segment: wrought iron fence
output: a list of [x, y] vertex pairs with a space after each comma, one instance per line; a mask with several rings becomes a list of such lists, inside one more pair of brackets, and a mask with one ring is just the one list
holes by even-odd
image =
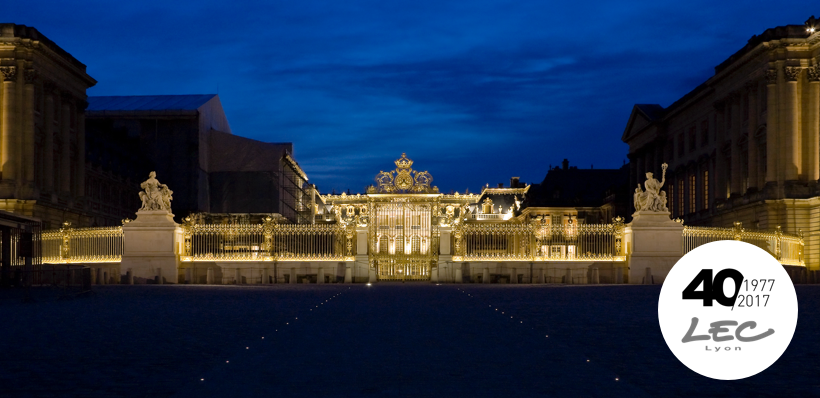
[[355, 254], [353, 250], [355, 239], [352, 228], [339, 224], [278, 224], [268, 216], [261, 224], [243, 224], [239, 223], [219, 224], [198, 224], [189, 219], [183, 226], [184, 245], [183, 246], [182, 261], [289, 261], [307, 261], [344, 260], [352, 258]]
[[79, 228], [72, 228], [70, 222], [65, 222], [60, 230], [50, 230], [42, 233], [42, 251], [43, 263], [53, 264], [66, 263], [107, 263], [118, 262], [122, 261], [123, 245], [123, 231], [121, 226], [111, 227]]
[[551, 225], [539, 221], [529, 224], [466, 224], [454, 233], [456, 252], [463, 256], [464, 261], [625, 261], [625, 247], [623, 243], [624, 229], [623, 219], [617, 217], [612, 224], [585, 224]]
[[804, 242], [801, 231], [796, 235], [784, 234], [778, 225], [774, 232], [758, 231], [748, 231], [743, 228], [741, 222], [735, 222], [733, 228], [698, 227], [692, 226], [684, 226], [682, 254], [685, 254], [697, 247], [710, 242], [722, 240], [735, 240], [747, 242], [765, 250], [774, 256], [782, 265], [805, 266], [804, 257]]

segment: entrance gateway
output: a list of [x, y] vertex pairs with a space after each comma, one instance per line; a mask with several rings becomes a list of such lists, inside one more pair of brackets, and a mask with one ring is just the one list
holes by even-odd
[[[387, 281], [430, 281], [432, 271], [442, 256], [451, 257], [450, 233], [452, 226], [470, 213], [470, 204], [475, 204], [478, 194], [440, 194], [437, 187], [431, 186], [432, 176], [426, 171], [417, 171], [412, 168], [413, 161], [404, 154], [395, 161], [396, 169], [388, 172], [380, 171], [375, 179], [376, 185], [368, 187], [366, 195], [325, 195], [325, 211], [334, 212], [337, 219], [351, 222], [357, 226], [358, 239], [367, 239], [368, 261], [378, 280]], [[446, 240], [441, 248], [442, 229]]]

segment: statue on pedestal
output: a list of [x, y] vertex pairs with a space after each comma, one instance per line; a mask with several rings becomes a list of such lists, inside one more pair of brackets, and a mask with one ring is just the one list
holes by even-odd
[[646, 173], [647, 180], [644, 184], [645, 190], [642, 190], [639, 183], [634, 194], [634, 203], [636, 211], [668, 212], [666, 192], [661, 190], [665, 181], [665, 173], [668, 166], [665, 162], [662, 166], [662, 181], [655, 180], [651, 171]]
[[153, 171], [149, 173], [149, 177], [146, 181], [142, 182], [140, 186], [143, 190], [138, 193], [143, 204], [139, 211], [151, 211], [164, 210], [170, 213], [171, 211], [171, 203], [173, 191], [170, 190], [167, 185], [160, 183], [156, 178], [156, 172]]

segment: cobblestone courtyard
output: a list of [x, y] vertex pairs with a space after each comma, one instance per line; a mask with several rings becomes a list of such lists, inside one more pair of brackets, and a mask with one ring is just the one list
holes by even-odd
[[385, 396], [488, 397], [511, 396], [717, 396], [820, 396], [820, 344], [818, 340], [820, 286], [796, 286], [800, 307], [797, 330], [788, 351], [771, 368], [749, 379], [731, 382], [714, 381], [693, 373], [676, 360], [664, 343], [657, 323], [658, 286], [470, 285], [382, 284], [370, 285], [176, 286], [103, 286], [86, 298], [58, 299], [58, 292], [46, 289], [34, 290], [35, 303], [22, 303], [19, 291], [0, 292], [0, 397], [58, 397]]

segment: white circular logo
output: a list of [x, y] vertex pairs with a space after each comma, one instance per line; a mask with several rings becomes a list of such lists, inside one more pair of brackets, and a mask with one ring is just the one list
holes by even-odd
[[797, 298], [791, 279], [781, 264], [769, 252], [748, 243], [737, 241], [716, 241], [696, 248], [681, 258], [670, 271], [663, 284], [658, 302], [658, 316], [661, 330], [666, 343], [677, 358], [690, 369], [706, 377], [723, 380], [735, 380], [755, 375], [772, 365], [788, 347], [795, 331], [798, 313]]

